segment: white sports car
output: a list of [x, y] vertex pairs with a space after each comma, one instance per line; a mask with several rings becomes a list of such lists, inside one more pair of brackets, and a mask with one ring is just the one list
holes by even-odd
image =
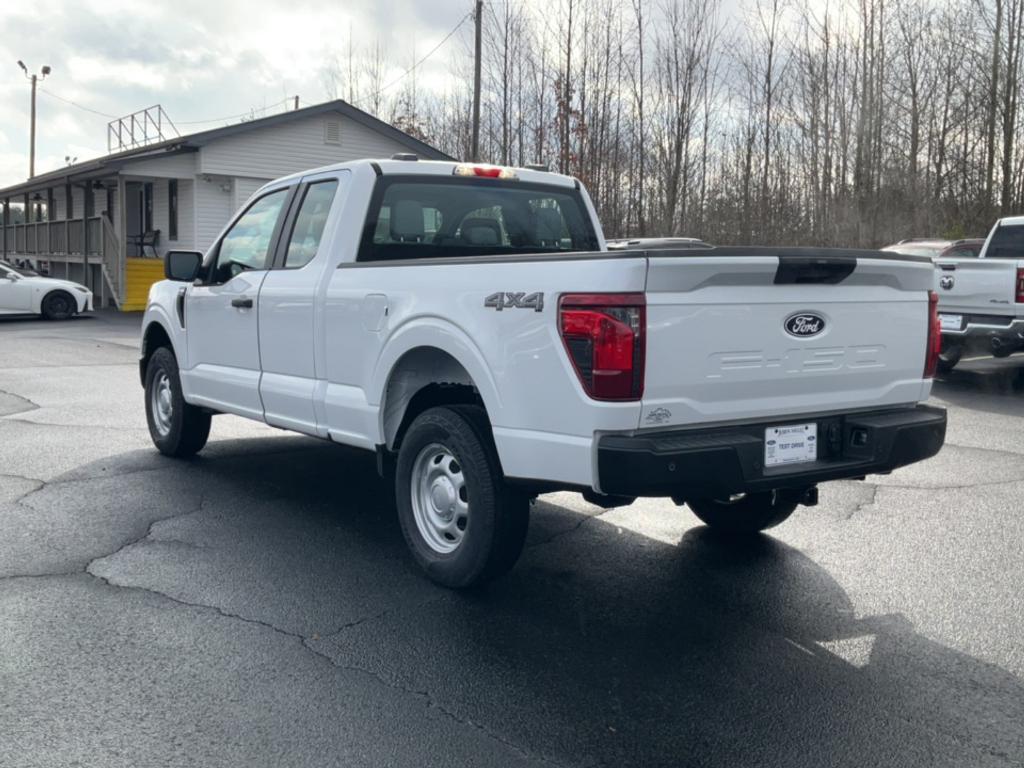
[[30, 269], [16, 266], [0, 259], [0, 314], [41, 314], [45, 319], [58, 320], [67, 319], [81, 312], [91, 311], [93, 307], [93, 294], [87, 287], [71, 281], [44, 277]]

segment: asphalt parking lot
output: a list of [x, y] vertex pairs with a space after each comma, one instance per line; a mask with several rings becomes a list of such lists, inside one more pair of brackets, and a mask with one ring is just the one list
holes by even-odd
[[0, 319], [0, 766], [474, 766], [559, 765], [1024, 766], [1024, 358], [970, 362], [935, 385], [935, 401], [951, 409], [947, 447], [929, 462], [889, 475], [824, 486], [819, 507], [801, 510], [770, 534], [743, 545], [713, 536], [686, 511], [660, 499], [606, 512], [569, 493], [542, 497], [534, 508], [528, 549], [511, 575], [481, 592], [459, 595], [431, 586], [412, 564], [372, 457], [225, 416], [216, 418], [209, 446], [191, 463], [163, 459], [149, 444], [136, 365], [137, 317], [103, 314], [62, 324]]

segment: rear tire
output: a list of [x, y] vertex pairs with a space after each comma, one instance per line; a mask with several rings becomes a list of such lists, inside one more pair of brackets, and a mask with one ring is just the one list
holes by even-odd
[[403, 535], [414, 559], [433, 581], [448, 588], [462, 589], [483, 583], [504, 574], [514, 565], [523, 548], [528, 527], [529, 505], [527, 496], [508, 487], [502, 473], [485, 411], [479, 406], [453, 405], [432, 408], [417, 416], [402, 439], [395, 474], [396, 501]]
[[752, 534], [776, 526], [788, 518], [796, 508], [798, 503], [778, 491], [773, 491], [745, 494], [734, 499], [719, 499], [707, 498], [687, 499], [686, 503], [700, 520], [713, 529], [735, 534]]
[[41, 313], [44, 318], [48, 320], [64, 320], [69, 319], [77, 312], [77, 305], [75, 299], [67, 291], [57, 290], [51, 292], [44, 297], [41, 306]]
[[961, 344], [952, 344], [947, 347], [944, 346], [939, 356], [937, 364], [937, 372], [944, 374], [951, 372], [959, 362], [963, 353], [963, 348]]
[[145, 391], [146, 414], [150, 434], [154, 444], [163, 455], [179, 458], [192, 457], [206, 445], [211, 425], [211, 414], [185, 402], [183, 398], [178, 366], [173, 352], [166, 347], [160, 347], [152, 355], [146, 368]]

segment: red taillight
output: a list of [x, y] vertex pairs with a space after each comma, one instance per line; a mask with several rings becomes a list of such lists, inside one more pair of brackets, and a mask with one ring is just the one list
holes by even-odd
[[562, 296], [559, 305], [559, 329], [569, 357], [584, 389], [590, 397], [600, 400], [639, 400], [643, 394], [644, 376], [646, 314], [645, 297], [642, 293], [624, 294], [567, 294]]
[[938, 312], [938, 294], [934, 291], [929, 291], [929, 305], [927, 347], [923, 378], [933, 378], [936, 372], [938, 362], [941, 349], [941, 327]]
[[1016, 282], [1015, 299], [1016, 303], [1024, 303], [1024, 268], [1018, 268], [1016, 274]]

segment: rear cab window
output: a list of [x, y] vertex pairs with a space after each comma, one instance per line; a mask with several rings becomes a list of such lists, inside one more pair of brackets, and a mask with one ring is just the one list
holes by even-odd
[[1014, 225], [1000, 225], [992, 235], [985, 253], [985, 258], [1001, 258], [1024, 259], [1024, 223]]
[[357, 259], [362, 262], [412, 259], [559, 253], [598, 250], [598, 239], [579, 190], [518, 181], [428, 176], [386, 176], [379, 179], [370, 205]]

